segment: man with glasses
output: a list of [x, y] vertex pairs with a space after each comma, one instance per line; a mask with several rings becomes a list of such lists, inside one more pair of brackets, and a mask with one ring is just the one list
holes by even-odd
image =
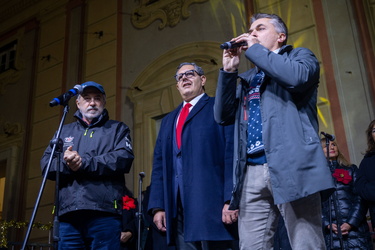
[[[121, 122], [110, 120], [107, 110], [105, 109], [106, 99], [104, 88], [100, 84], [90, 81], [82, 84], [82, 91], [76, 99], [77, 111], [75, 115], [77, 121], [63, 126], [61, 134], [63, 155], [58, 157], [57, 153], [53, 158], [47, 177], [52, 180], [56, 180], [56, 172], [59, 171], [59, 206], [58, 213], [60, 223], [58, 249], [120, 249], [121, 220], [122, 208], [122, 198], [125, 192], [125, 181], [124, 174], [129, 172], [134, 158], [131, 143], [129, 127]], [[41, 167], [44, 175], [51, 153], [51, 147], [47, 147], [41, 160]]]
[[202, 69], [194, 63], [183, 63], [178, 66], [175, 78], [177, 82], [176, 86], [183, 100], [180, 105], [163, 119], [158, 137], [155, 146], [149, 205], [149, 212], [154, 215], [154, 222], [160, 231], [166, 232], [168, 244], [176, 244], [177, 249], [233, 249], [233, 236], [231, 232], [237, 220], [237, 211], [228, 211], [228, 204], [233, 186], [232, 178], [233, 152], [233, 126], [220, 126], [214, 121], [213, 112], [214, 98], [208, 96], [205, 92], [206, 77]]

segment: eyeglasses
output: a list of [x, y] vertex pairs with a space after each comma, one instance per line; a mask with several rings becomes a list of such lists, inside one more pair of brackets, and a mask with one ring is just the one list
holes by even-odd
[[183, 76], [184, 76], [185, 74], [186, 78], [191, 78], [195, 76], [195, 72], [197, 71], [194, 70], [189, 70], [183, 73], [178, 74], [174, 76], [175, 78], [178, 82], [182, 81]]

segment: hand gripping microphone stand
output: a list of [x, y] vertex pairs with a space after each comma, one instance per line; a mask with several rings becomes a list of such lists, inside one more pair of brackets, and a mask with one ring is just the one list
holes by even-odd
[[[64, 111], [57, 131], [54, 138], [52, 139], [50, 144], [52, 148], [49, 160], [47, 166], [44, 171], [43, 178], [41, 185], [32, 214], [21, 250], [25, 250], [27, 246], [28, 239], [29, 239], [32, 228], [40, 201], [44, 190], [47, 178], [55, 152], [59, 153], [58, 154], [57, 161], [57, 166], [55, 188], [55, 204], [54, 209], [55, 213], [54, 216], [53, 233], [54, 249], [57, 249], [59, 238], [59, 223], [58, 219], [59, 201], [59, 181], [60, 163], [60, 159], [62, 151], [63, 145], [62, 139], [60, 137], [63, 126], [67, 115], [69, 111], [68, 103], [71, 97], [81, 92], [81, 88], [78, 93], [73, 93], [69, 92], [61, 96], [60, 97], [60, 105], [64, 106]], [[50, 105], [51, 107], [57, 105]]]
[[138, 211], [137, 215], [138, 219], [138, 229], [137, 244], [137, 248], [138, 250], [142, 250], [141, 241], [141, 237], [142, 229], [141, 231], [143, 213], [142, 212], [142, 188], [143, 178], [145, 177], [145, 173], [144, 172], [140, 172], [139, 175], [139, 180], [138, 199]]

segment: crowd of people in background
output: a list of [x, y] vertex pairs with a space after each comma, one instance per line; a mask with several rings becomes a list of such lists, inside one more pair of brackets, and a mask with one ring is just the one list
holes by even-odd
[[[259, 13], [252, 16], [249, 31], [232, 39], [230, 48], [224, 49], [215, 98], [205, 94], [206, 77], [202, 68], [194, 62], [185, 62], [178, 65], [174, 79], [182, 100], [178, 107], [163, 118], [154, 151], [151, 183], [137, 200], [125, 184], [124, 174], [129, 172], [134, 158], [128, 125], [111, 120], [105, 107], [106, 95], [103, 86], [95, 82], [82, 83], [82, 91], [77, 98], [76, 122], [63, 126], [61, 157], [47, 147], [41, 161], [42, 172], [47, 174], [49, 179], [59, 181], [59, 194], [58, 198], [59, 236], [58, 249], [115, 249], [186, 250], [316, 249], [374, 249], [370, 231], [374, 231], [375, 223], [375, 120], [370, 123], [367, 131], [367, 149], [359, 168], [345, 158], [333, 137], [319, 138], [317, 111], [317, 93], [320, 74], [319, 61], [308, 48], [294, 48], [287, 44], [288, 30], [283, 20], [278, 15]], [[242, 54], [253, 67], [242, 74], [238, 72]], [[372, 223], [366, 219], [369, 213]]]

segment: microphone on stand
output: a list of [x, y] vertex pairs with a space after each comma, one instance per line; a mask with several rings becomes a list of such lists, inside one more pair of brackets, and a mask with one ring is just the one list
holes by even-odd
[[139, 175], [139, 177], [144, 178], [145, 177], [145, 173], [144, 172], [140, 172]]
[[335, 136], [324, 132], [321, 132], [321, 135], [325, 136], [328, 140], [333, 141], [335, 140]]
[[226, 42], [220, 45], [220, 48], [223, 49], [231, 49], [243, 46], [247, 46], [247, 42], [245, 41], [239, 42], [237, 43], [233, 41], [228, 41], [230, 42]]
[[57, 97], [52, 99], [49, 104], [50, 107], [53, 107], [59, 105], [63, 105], [69, 101], [71, 97], [72, 97], [78, 94], [81, 94], [83, 89], [81, 85], [75, 85], [74, 87], [67, 92]]

